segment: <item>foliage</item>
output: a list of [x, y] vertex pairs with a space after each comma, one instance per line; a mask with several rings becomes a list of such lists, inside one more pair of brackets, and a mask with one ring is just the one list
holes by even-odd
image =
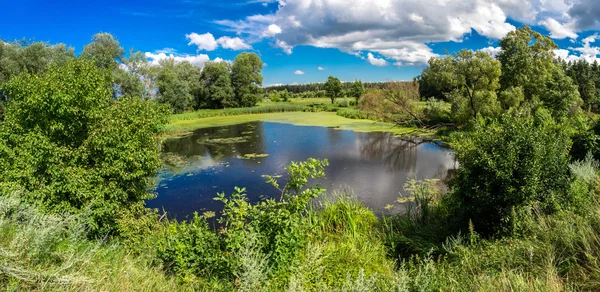
[[236, 57], [231, 68], [231, 80], [235, 97], [239, 106], [246, 107], [250, 107], [255, 105], [259, 102], [260, 95], [259, 95], [263, 80], [261, 73], [263, 67], [263, 63], [259, 56], [254, 53], [250, 53], [244, 52]]
[[356, 80], [352, 85], [349, 96], [354, 97], [357, 103], [362, 95], [365, 93], [365, 88], [361, 80]]
[[92, 38], [90, 43], [84, 47], [81, 58], [94, 61], [95, 64], [100, 68], [109, 69], [111, 70], [116, 69], [119, 63], [124, 57], [124, 50], [120, 45], [119, 41], [112, 35], [109, 33], [96, 33]]
[[[403, 121], [414, 122], [420, 125], [423, 125], [422, 121], [417, 115], [416, 104], [419, 100], [418, 89], [415, 88], [414, 84], [399, 82], [389, 82], [383, 90], [383, 94], [387, 102], [391, 104], [391, 110], [381, 110], [379, 115], [385, 115], [386, 111], [396, 115], [399, 111], [411, 117], [408, 119], [403, 119]], [[393, 120], [393, 118], [388, 116], [385, 120]], [[396, 121], [396, 123], [401, 123], [401, 121]]]
[[200, 68], [187, 62], [183, 62], [179, 63], [171, 59], [165, 59], [160, 61], [160, 67], [154, 68], [154, 77], [158, 91], [158, 101], [168, 105], [174, 113], [181, 113], [192, 106], [193, 97], [193, 93], [198, 92], [200, 87]]
[[208, 62], [205, 65], [200, 75], [200, 81], [201, 85], [200, 94], [196, 95], [195, 108], [217, 108], [236, 107], [238, 104], [234, 97], [233, 89], [231, 84], [229, 63], [223, 62]]
[[117, 211], [128, 209], [150, 197], [146, 189], [160, 162], [158, 158], [158, 146], [153, 135], [159, 132], [165, 121], [164, 110], [152, 102], [129, 98], [112, 100], [110, 73], [95, 67], [93, 63], [77, 59], [62, 66], [53, 66], [46, 72], [38, 76], [26, 74], [13, 78], [1, 88], [11, 99], [5, 120], [0, 126], [0, 175], [2, 184], [15, 184], [25, 189], [24, 197], [27, 201], [38, 204], [46, 211], [58, 213], [69, 212], [86, 212], [87, 222], [92, 234], [105, 234], [114, 230]]
[[500, 67], [500, 63], [484, 52], [479, 51], [475, 52], [468, 50], [463, 50], [442, 59], [436, 59], [430, 60], [430, 67], [424, 70], [423, 77], [440, 88], [448, 88], [442, 91], [448, 92], [446, 95], [452, 104], [452, 113], [455, 119], [463, 124], [467, 122], [471, 119], [477, 119], [478, 116], [488, 117], [497, 115], [499, 111], [499, 104], [496, 95], [496, 91], [499, 87], [499, 78], [501, 74]]
[[329, 76], [327, 81], [324, 86], [326, 92], [327, 98], [328, 96], [331, 100], [332, 105], [333, 104], [335, 103], [335, 99], [339, 96], [343, 88], [342, 85], [341, 81], [337, 78], [332, 76]]
[[[228, 199], [223, 192], [214, 199], [224, 203], [224, 208], [219, 219], [222, 229], [219, 236], [211, 231], [203, 218], [196, 215], [191, 223], [172, 223], [166, 236], [159, 245], [159, 257], [170, 270], [183, 277], [187, 275], [219, 275], [225, 278], [245, 273], [246, 257], [236, 257], [239, 253], [250, 254], [255, 257], [264, 258], [272, 269], [273, 273], [283, 277], [289, 277], [290, 265], [298, 259], [300, 250], [307, 244], [307, 234], [310, 226], [306, 224], [305, 214], [309, 201], [322, 194], [324, 190], [318, 186], [306, 187], [310, 178], [320, 178], [324, 176], [324, 167], [328, 165], [327, 160], [319, 160], [310, 158], [305, 162], [292, 162], [287, 169], [289, 179], [285, 186], [280, 187], [276, 176], [266, 176], [268, 183], [281, 190], [280, 200], [268, 199], [255, 204], [248, 203], [244, 188], [238, 188]], [[247, 242], [256, 242], [251, 246], [260, 250], [258, 255], [248, 249]]]
[[60, 65], [65, 63], [75, 58], [74, 49], [63, 44], [52, 45], [42, 42], [34, 42], [25, 40], [12, 42], [4, 42], [0, 39], [0, 83], [8, 81], [11, 77], [16, 76], [22, 73], [38, 74], [44, 72], [51, 64]]
[[[558, 46], [548, 37], [543, 36], [526, 26], [510, 32], [499, 42], [502, 49], [497, 58], [501, 63], [502, 74], [500, 78], [500, 91], [510, 90], [514, 93], [522, 91], [523, 95], [521, 103], [527, 103], [529, 107], [535, 108], [539, 107], [541, 101], [543, 106], [550, 109], [555, 118], [564, 117], [576, 105], [580, 102], [579, 92], [571, 80], [564, 72], [563, 68], [554, 61], [554, 51]], [[521, 101], [520, 96], [512, 101]], [[507, 103], [514, 106], [515, 102]], [[514, 94], [509, 94], [514, 97]]]
[[546, 210], [555, 210], [558, 206], [568, 204], [564, 197], [569, 182], [568, 163], [568, 152], [571, 143], [559, 126], [547, 121], [540, 110], [536, 119], [503, 115], [500, 120], [477, 124], [470, 135], [464, 137], [455, 147], [456, 157], [460, 165], [456, 179], [453, 183], [455, 195], [465, 220], [472, 220], [478, 232], [485, 234], [493, 234], [507, 228], [506, 221], [512, 212], [539, 203]]

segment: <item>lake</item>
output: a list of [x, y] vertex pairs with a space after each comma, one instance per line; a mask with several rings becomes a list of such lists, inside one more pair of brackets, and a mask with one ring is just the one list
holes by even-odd
[[164, 143], [163, 158], [165, 165], [159, 174], [156, 190], [157, 198], [147, 202], [148, 207], [167, 211], [171, 218], [186, 219], [195, 212], [220, 211], [223, 203], [212, 200], [218, 192], [232, 193], [235, 186], [246, 188], [249, 200], [254, 201], [267, 197], [279, 197], [279, 191], [266, 184], [262, 175], [284, 175], [279, 182], [285, 182], [285, 167], [292, 161], [303, 161], [309, 158], [327, 158], [331, 164], [326, 169], [326, 179], [317, 181], [330, 192], [334, 190], [345, 190], [355, 196], [378, 214], [386, 213], [385, 206], [397, 200], [405, 182], [410, 178], [424, 179], [433, 178], [445, 178], [449, 171], [457, 167], [451, 150], [432, 142], [426, 142], [418, 138], [402, 138], [390, 133], [374, 132], [358, 132], [321, 127], [297, 126], [291, 124], [264, 122], [251, 122], [238, 125], [199, 129], [184, 137], [168, 140]]

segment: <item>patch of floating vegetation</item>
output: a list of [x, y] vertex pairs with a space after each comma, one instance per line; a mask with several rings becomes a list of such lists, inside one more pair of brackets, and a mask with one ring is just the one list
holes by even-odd
[[254, 131], [247, 131], [240, 133], [243, 135], [247, 135], [254, 134]]
[[383, 122], [378, 122], [369, 120], [351, 119], [339, 116], [335, 113], [329, 112], [286, 112], [284, 113], [250, 114], [233, 116], [222, 116], [214, 117], [172, 121], [165, 129], [166, 133], [195, 130], [194, 129], [226, 126], [257, 121], [287, 123], [302, 126], [318, 126], [329, 127], [341, 130], [350, 130], [360, 132], [388, 132], [400, 135], [422, 135], [433, 134], [433, 132], [412, 127], [405, 127]]
[[200, 140], [196, 141], [200, 144], [233, 144], [247, 142], [249, 138], [248, 136], [238, 136], [240, 137], [220, 138], [212, 138]]
[[189, 165], [196, 161], [202, 160], [202, 156], [198, 155], [189, 157], [182, 156], [175, 153], [164, 153], [160, 155], [160, 159], [163, 161], [163, 164], [174, 167], [184, 167]]
[[268, 157], [270, 155], [268, 154], [263, 154], [251, 153], [249, 154], [245, 154], [239, 158], [246, 159], [252, 159]]

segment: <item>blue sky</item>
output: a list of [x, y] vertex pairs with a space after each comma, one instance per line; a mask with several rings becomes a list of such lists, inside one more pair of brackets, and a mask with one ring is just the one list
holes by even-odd
[[263, 69], [264, 84], [323, 82], [330, 74], [346, 81], [361, 79], [365, 81], [410, 80], [424, 68], [427, 59], [464, 48], [497, 52], [498, 40], [509, 31], [526, 24], [545, 34], [550, 34], [562, 49], [555, 54], [571, 60], [580, 59], [595, 60], [600, 52], [595, 44], [600, 16], [600, 1], [588, 0], [318, 0], [254, 0], [210, 1], [206, 0], [86, 1], [62, 1], [20, 0], [3, 3], [3, 12], [0, 21], [0, 38], [7, 40], [26, 38], [70, 45], [79, 52], [95, 32], [109, 32], [116, 36], [126, 49], [133, 48], [146, 53], [151, 58], [170, 57], [193, 60], [200, 65], [207, 60], [231, 60], [242, 51], [255, 51], [268, 66]]

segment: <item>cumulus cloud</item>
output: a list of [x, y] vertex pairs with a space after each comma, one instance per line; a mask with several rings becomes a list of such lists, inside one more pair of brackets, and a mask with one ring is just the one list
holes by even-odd
[[296, 75], [304, 75], [305, 73], [304, 72], [300, 70], [297, 70], [293, 73]]
[[575, 1], [568, 11], [568, 15], [575, 20], [575, 24], [578, 30], [583, 30], [598, 29], [600, 26], [600, 1], [594, 0], [578, 0], [580, 1]]
[[323, 67], [319, 66], [317, 69], [320, 71], [324, 71], [326, 69]]
[[[560, 58], [567, 61], [573, 61], [584, 60], [590, 62], [596, 61], [600, 62], [600, 58], [597, 57], [600, 55], [600, 47], [591, 46], [593, 42], [594, 44], [599, 37], [598, 33], [586, 37], [582, 41], [582, 46], [569, 48], [571, 50], [564, 49], [560, 49], [554, 50], [554, 54], [556, 58]], [[577, 55], [573, 54], [574, 51]]]
[[[188, 45], [196, 45], [198, 48], [198, 50], [212, 51], [216, 49], [220, 46], [225, 49], [240, 50], [250, 49], [253, 48], [243, 40], [237, 37], [232, 38], [230, 37], [224, 36], [218, 39], [216, 39], [211, 33], [199, 34], [193, 32], [186, 35], [186, 39], [190, 40]], [[174, 53], [172, 52], [163, 52], [166, 53]]]
[[167, 59], [172, 59], [176, 62], [181, 62], [186, 61], [191, 63], [196, 66], [203, 67], [205, 63], [210, 60], [209, 56], [205, 54], [193, 55], [182, 55], [166, 54], [162, 52], [160, 53], [156, 53], [146, 52], [145, 57], [149, 60], [152, 65], [160, 65], [160, 62]]
[[230, 60], [226, 60], [219, 57], [216, 58], [212, 61], [219, 63], [219, 62], [223, 62], [231, 64], [234, 62]]
[[323, 48], [336, 48], [348, 53], [355, 54], [359, 51], [376, 53], [404, 64], [426, 62], [429, 57], [436, 56], [426, 44], [432, 42], [461, 41], [464, 35], [474, 30], [488, 38], [499, 39], [515, 27], [506, 21], [508, 17], [499, 5], [488, 0], [446, 0], [428, 1], [406, 0], [356, 0], [352, 1], [326, 0], [280, 0], [278, 10], [271, 14], [250, 16], [241, 20], [221, 20], [216, 22], [232, 31], [252, 35], [259, 38], [266, 37], [274, 38], [274, 46], [282, 49], [285, 53], [290, 54], [295, 46], [308, 45]]
[[381, 58], [378, 58], [374, 57], [372, 53], [368, 53], [367, 56], [368, 57], [367, 59], [370, 64], [376, 66], [387, 66], [388, 64], [388, 63], [385, 59]]
[[276, 24], [272, 24], [267, 27], [267, 29], [263, 32], [263, 36], [272, 37], [282, 32], [281, 28], [277, 25]]
[[190, 40], [188, 44], [189, 45], [196, 45], [198, 48], [198, 50], [202, 50], [211, 51], [215, 50], [218, 46], [218, 44], [214, 37], [211, 33], [199, 34], [198, 34], [194, 32], [190, 34], [186, 34], [186, 39]]
[[241, 19], [215, 21], [226, 29], [248, 37], [256, 41], [267, 37], [273, 46], [280, 48], [287, 54], [292, 54], [294, 47], [304, 45], [322, 48], [335, 48], [347, 53], [366, 59], [367, 52], [381, 56], [397, 65], [423, 64], [431, 57], [439, 56], [431, 50], [432, 43], [453, 41], [461, 42], [473, 31], [492, 40], [501, 38], [515, 28], [508, 19], [531, 25], [543, 25], [550, 33], [552, 38], [559, 39], [570, 38], [575, 41], [581, 31], [600, 29], [600, 1], [593, 0], [384, 0], [264, 0], [279, 4], [272, 13], [252, 15]]
[[573, 23], [568, 23], [562, 24], [552, 18], [549, 17], [544, 20], [542, 20], [539, 24], [544, 26], [550, 33], [550, 37], [557, 39], [562, 39], [566, 38], [577, 39], [578, 35], [575, 32]]
[[247, 50], [253, 48], [238, 37], [232, 38], [225, 36], [218, 39], [217, 42], [222, 48], [234, 50], [234, 51], [241, 50]]
[[479, 50], [488, 53], [491, 57], [496, 58], [497, 55], [501, 52], [501, 48], [499, 47], [494, 47], [490, 46]]

